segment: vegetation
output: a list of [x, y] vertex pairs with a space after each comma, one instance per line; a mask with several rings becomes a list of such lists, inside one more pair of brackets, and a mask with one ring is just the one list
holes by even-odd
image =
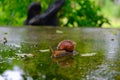
[[[120, 27], [119, 21], [120, 23], [120, 3], [119, 2], [115, 2], [115, 0], [100, 0], [96, 0], [98, 1], [98, 5], [101, 7], [101, 11], [104, 16], [110, 20], [108, 21], [112, 24], [110, 25], [106, 25], [106, 24], [102, 26], [109, 27], [115, 27], [113, 28], [118, 27]], [[116, 1], [120, 1], [118, 0], [116, 0]]]
[[[99, 7], [95, 4], [95, 0], [66, 0], [66, 4], [64, 6], [58, 14], [61, 27], [62, 26], [74, 27], [78, 26], [81, 27], [81, 26], [85, 27], [85, 26], [89, 27], [87, 26], [94, 27], [100, 27], [105, 23], [109, 23], [107, 19], [102, 15], [101, 15], [100, 11], [100, 7]], [[0, 3], [0, 25], [6, 25], [19, 26], [23, 25], [23, 23], [26, 17], [27, 12], [27, 8], [30, 3], [34, 1], [38, 1], [41, 2], [42, 7], [43, 7], [42, 11], [44, 12], [47, 8], [49, 4], [50, 5], [54, 0], [27, 0], [27, 3], [26, 0], [1, 0]]]
[[[81, 0], [77, 1], [79, 0], [69, 1], [67, 0], [66, 5], [64, 7], [64, 11], [67, 13], [62, 15], [64, 16], [61, 17], [65, 17], [63, 19], [66, 19], [66, 23], [64, 20], [61, 21], [64, 21], [63, 25], [66, 26], [85, 26], [83, 27], [88, 26], [86, 27], [90, 26], [95, 27], [100, 27], [104, 24], [102, 23], [109, 23], [107, 19], [103, 17], [104, 16], [100, 14], [100, 7], [96, 6], [94, 1], [88, 0]], [[71, 9], [68, 9], [69, 8]]]

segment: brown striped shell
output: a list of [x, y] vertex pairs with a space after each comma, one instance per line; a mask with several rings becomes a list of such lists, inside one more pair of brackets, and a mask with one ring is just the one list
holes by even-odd
[[65, 50], [70, 52], [74, 50], [76, 43], [74, 41], [68, 40], [64, 40], [60, 42], [57, 47], [57, 50]]

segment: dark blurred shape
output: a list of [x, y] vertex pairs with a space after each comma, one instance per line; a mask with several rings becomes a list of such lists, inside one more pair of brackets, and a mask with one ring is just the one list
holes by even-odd
[[55, 2], [53, 2], [43, 14], [38, 14], [41, 12], [38, 10], [41, 10], [41, 8], [40, 4], [35, 4], [31, 6], [30, 4], [31, 7], [30, 10], [28, 8], [28, 15], [29, 19], [28, 17], [25, 23], [26, 25], [30, 25], [43, 26], [58, 26], [59, 24], [58, 18], [57, 17], [57, 13], [61, 8], [65, 2], [65, 0], [55, 0]]
[[30, 4], [28, 8], [27, 18], [24, 23], [26, 25], [28, 25], [29, 20], [33, 18], [34, 16], [39, 15], [41, 10], [41, 6], [40, 3], [36, 2], [34, 2]]

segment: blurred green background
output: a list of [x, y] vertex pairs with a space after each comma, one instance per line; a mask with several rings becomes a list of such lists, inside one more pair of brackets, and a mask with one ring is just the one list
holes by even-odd
[[[64, 6], [62, 8], [58, 13], [59, 20], [60, 22], [60, 26], [69, 27], [109, 27], [111, 28], [116, 27], [116, 28], [120, 27], [120, 0], [66, 0], [66, 2]], [[0, 0], [0, 26], [23, 26], [24, 20], [26, 19], [27, 9], [30, 3], [36, 1], [41, 3], [42, 7], [42, 12], [44, 12], [53, 1], [54, 3], [54, 0]]]

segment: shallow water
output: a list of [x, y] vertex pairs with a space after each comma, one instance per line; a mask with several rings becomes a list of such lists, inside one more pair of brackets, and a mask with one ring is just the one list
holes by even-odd
[[[16, 74], [18, 77], [19, 75], [18, 80], [120, 80], [120, 50], [120, 42], [120, 30], [118, 29], [111, 29], [91, 28], [66, 28], [38, 27], [21, 27], [17, 28], [5, 27], [0, 27], [0, 80], [4, 80], [8, 78], [14, 80], [16, 80], [15, 74]], [[58, 44], [61, 40], [65, 40], [67, 39], [72, 40], [76, 42], [76, 46], [75, 50], [78, 51], [76, 55], [71, 57], [69, 56], [64, 57], [60, 58], [51, 58], [51, 53], [48, 47], [52, 47], [55, 51]], [[5, 72], [8, 72], [6, 77]], [[17, 72], [15, 73], [15, 72], [17, 67]]]

